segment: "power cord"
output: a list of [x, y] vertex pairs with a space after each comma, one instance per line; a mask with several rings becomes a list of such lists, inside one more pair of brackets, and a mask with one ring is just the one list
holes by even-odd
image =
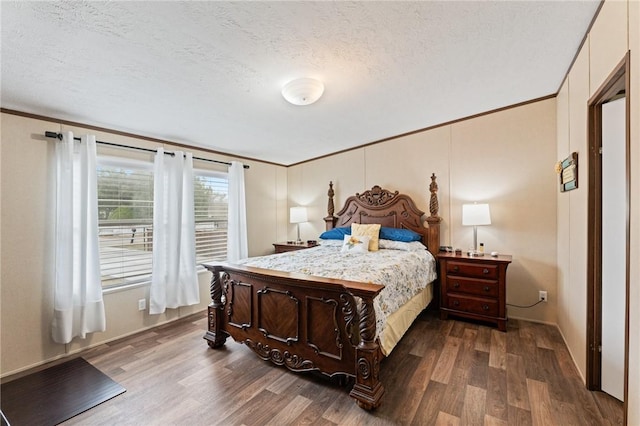
[[539, 301], [531, 305], [524, 306], [520, 305], [518, 305], [506, 303], [507, 306], [511, 306], [521, 308], [530, 308], [539, 304], [545, 302], [545, 300], [539, 300]]

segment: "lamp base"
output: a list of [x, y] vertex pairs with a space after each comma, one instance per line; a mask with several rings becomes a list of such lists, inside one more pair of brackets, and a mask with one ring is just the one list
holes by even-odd
[[471, 257], [480, 257], [484, 256], [484, 253], [480, 252], [476, 250], [469, 250], [468, 252], [467, 250], [467, 255]]

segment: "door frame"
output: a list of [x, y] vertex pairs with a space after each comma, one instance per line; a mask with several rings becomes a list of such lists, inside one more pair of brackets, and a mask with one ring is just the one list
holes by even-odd
[[588, 179], [589, 184], [588, 195], [588, 267], [587, 276], [587, 362], [586, 385], [589, 390], [601, 390], [601, 360], [602, 324], [602, 164], [601, 156], [602, 138], [602, 104], [617, 98], [624, 93], [625, 97], [625, 152], [625, 171], [626, 227], [625, 316], [624, 393], [623, 411], [625, 425], [627, 420], [628, 394], [629, 336], [630, 250], [630, 148], [631, 144], [630, 127], [630, 51], [624, 57], [588, 102], [588, 142], [589, 156]]

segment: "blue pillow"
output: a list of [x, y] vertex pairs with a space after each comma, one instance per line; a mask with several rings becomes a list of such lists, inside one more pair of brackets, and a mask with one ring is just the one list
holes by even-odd
[[321, 239], [330, 239], [343, 240], [345, 235], [351, 235], [351, 227], [349, 226], [347, 227], [340, 227], [329, 230], [322, 233], [319, 237]]
[[423, 236], [409, 229], [392, 228], [386, 227], [381, 227], [379, 238], [388, 240], [406, 242], [421, 241]]

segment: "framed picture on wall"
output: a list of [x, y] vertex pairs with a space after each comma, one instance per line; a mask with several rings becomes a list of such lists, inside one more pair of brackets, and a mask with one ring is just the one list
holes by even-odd
[[577, 152], [573, 152], [570, 156], [556, 164], [556, 171], [559, 175], [560, 191], [564, 192], [578, 188], [578, 156]]

